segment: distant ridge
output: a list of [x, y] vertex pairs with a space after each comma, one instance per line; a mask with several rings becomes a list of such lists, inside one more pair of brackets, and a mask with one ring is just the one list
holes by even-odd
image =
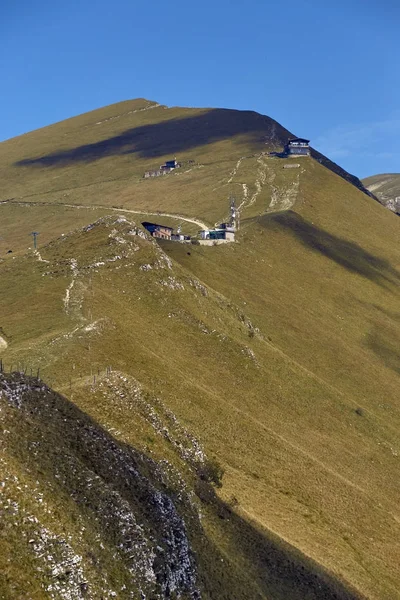
[[363, 179], [363, 185], [372, 193], [376, 196], [381, 203], [394, 212], [400, 215], [400, 173], [391, 173], [387, 174], [379, 174]]

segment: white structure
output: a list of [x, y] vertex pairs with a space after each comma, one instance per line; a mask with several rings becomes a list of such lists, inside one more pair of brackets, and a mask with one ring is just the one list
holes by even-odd
[[230, 242], [235, 242], [235, 233], [238, 228], [239, 216], [235, 204], [235, 198], [231, 196], [230, 201], [230, 217], [229, 222], [220, 223], [219, 226], [212, 229], [203, 230], [199, 232], [200, 240], [200, 244], [205, 245], [211, 245]]
[[219, 228], [212, 229], [208, 230], [203, 230], [199, 232], [201, 240], [222, 240], [231, 242], [235, 241], [235, 230], [226, 223], [222, 223]]

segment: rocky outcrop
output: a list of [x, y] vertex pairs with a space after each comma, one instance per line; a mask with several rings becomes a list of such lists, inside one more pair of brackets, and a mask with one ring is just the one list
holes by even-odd
[[[117, 442], [108, 433], [71, 403], [38, 380], [18, 374], [8, 376], [0, 375], [0, 397], [3, 419], [9, 412], [18, 411], [19, 415], [8, 415], [11, 422], [19, 421], [20, 437], [8, 436], [6, 446], [8, 453], [15, 456], [30, 452], [30, 461], [47, 482], [37, 493], [41, 504], [46, 501], [46, 496], [56, 488], [64, 502], [71, 501], [78, 505], [84, 522], [83, 532], [90, 529], [93, 533], [91, 551], [99, 562], [105, 561], [104, 550], [111, 555], [122, 575], [110, 584], [115, 567], [104, 570], [100, 579], [103, 597], [134, 598], [201, 598], [196, 583], [197, 569], [188, 538], [183, 512], [190, 512], [192, 520], [198, 517], [185, 491], [169, 488], [169, 476], [164, 467], [130, 447]], [[85, 541], [74, 536], [57, 534], [28, 511], [23, 518], [30, 518], [29, 539], [25, 539], [26, 551], [43, 574], [43, 586], [50, 598], [98, 598], [95, 591], [99, 584], [81, 553]], [[14, 503], [19, 514], [22, 509], [18, 500], [9, 498], [9, 503]], [[7, 493], [3, 500], [7, 504]]]

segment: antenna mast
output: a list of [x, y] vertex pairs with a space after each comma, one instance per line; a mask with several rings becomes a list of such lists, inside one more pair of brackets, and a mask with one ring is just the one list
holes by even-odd
[[32, 237], [33, 235], [34, 248], [36, 251], [37, 247], [37, 237], [39, 234], [39, 232], [33, 231], [35, 232], [31, 232]]

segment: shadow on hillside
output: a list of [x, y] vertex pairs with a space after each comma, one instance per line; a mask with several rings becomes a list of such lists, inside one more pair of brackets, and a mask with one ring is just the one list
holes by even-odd
[[[9, 402], [19, 414], [17, 419], [11, 418], [8, 450], [36, 477], [50, 486], [53, 494], [58, 491], [57, 501], [63, 498], [67, 511], [71, 497], [79, 508], [81, 518], [88, 521], [88, 530], [98, 531], [98, 541], [91, 550], [91, 560], [104, 568], [99, 548], [101, 540], [113, 549], [113, 564], [119, 560], [132, 569], [145, 551], [141, 538], [144, 532], [148, 544], [155, 548], [153, 567], [157, 576], [158, 595], [150, 597], [175, 598], [168, 583], [173, 580], [184, 597], [197, 598], [195, 578], [198, 571], [197, 582], [211, 600], [252, 600], [272, 597], [276, 600], [296, 599], [301, 600], [355, 600], [362, 597], [345, 587], [316, 564], [276, 537], [265, 535], [235, 513], [229, 506], [218, 499], [211, 485], [199, 477], [195, 491], [208, 510], [213, 513], [217, 528], [223, 528], [223, 536], [235, 549], [236, 554], [231, 561], [225, 550], [221, 551], [207, 535], [190, 502], [186, 499], [186, 491], [168, 487], [168, 479], [162, 465], [126, 444], [117, 441], [95, 421], [71, 402], [34, 379], [15, 374], [5, 376], [0, 373], [0, 390], [2, 380], [19, 390], [28, 385], [29, 391], [19, 400], [22, 392], [17, 390]], [[237, 568], [238, 557], [250, 566], [248, 573]], [[132, 589], [132, 578], [128, 570], [127, 597]], [[196, 556], [188, 548], [185, 542], [187, 532]], [[3, 394], [0, 403], [8, 402]]]
[[388, 260], [375, 256], [357, 244], [334, 235], [312, 224], [293, 211], [283, 212], [261, 218], [260, 223], [269, 229], [276, 228], [288, 232], [295, 237], [306, 247], [327, 257], [351, 272], [356, 273], [387, 288], [392, 284], [400, 284], [400, 273], [392, 266]]
[[394, 321], [400, 321], [400, 312], [396, 311], [392, 311], [383, 307], [373, 303], [371, 304], [365, 303], [366, 306], [372, 307], [380, 313], [384, 315], [388, 318]]
[[379, 326], [376, 326], [368, 336], [366, 342], [368, 347], [382, 360], [386, 367], [400, 375], [400, 341], [394, 331], [386, 331]]
[[60, 167], [76, 163], [92, 162], [109, 156], [135, 154], [147, 158], [178, 155], [183, 151], [202, 146], [221, 140], [229, 139], [241, 134], [248, 134], [253, 142], [263, 144], [267, 138], [283, 146], [290, 136], [289, 132], [283, 128], [276, 122], [270, 118], [251, 111], [238, 111], [226, 109], [213, 109], [203, 114], [176, 119], [171, 119], [126, 130], [118, 135], [94, 143], [77, 146], [66, 150], [60, 150], [44, 156], [27, 158], [16, 163], [17, 166]]

